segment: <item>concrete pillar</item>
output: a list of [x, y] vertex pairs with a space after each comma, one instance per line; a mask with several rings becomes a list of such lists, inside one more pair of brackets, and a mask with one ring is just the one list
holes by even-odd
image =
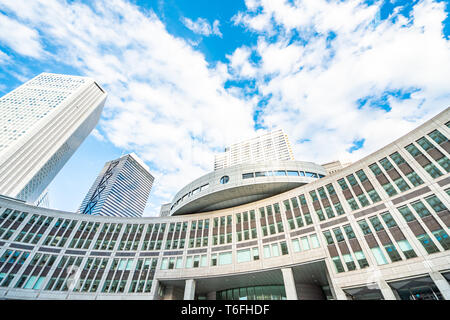
[[337, 300], [348, 300], [347, 296], [343, 290], [332, 280], [328, 271], [328, 267], [327, 266], [326, 275], [326, 276], [330, 290], [334, 299]]
[[397, 296], [392, 289], [387, 283], [387, 282], [381, 279], [377, 281], [378, 286], [381, 292], [384, 299], [387, 300], [397, 300]]
[[450, 286], [447, 280], [446, 279], [441, 273], [437, 272], [430, 272], [429, 274], [435, 284], [439, 290], [445, 300], [450, 300]]
[[184, 300], [194, 300], [195, 298], [195, 291], [196, 283], [194, 279], [188, 279], [185, 281]]
[[151, 291], [150, 292], [150, 296], [152, 300], [160, 300], [161, 298], [158, 294], [158, 290], [160, 285], [159, 281], [156, 279], [154, 279], [152, 283]]
[[281, 270], [282, 272], [284, 284], [286, 295], [287, 300], [298, 300], [298, 299], [295, 282], [292, 270], [292, 268], [282, 268]]

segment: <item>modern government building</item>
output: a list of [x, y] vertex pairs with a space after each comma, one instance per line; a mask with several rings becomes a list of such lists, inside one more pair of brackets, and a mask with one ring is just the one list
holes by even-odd
[[[79, 213], [65, 212], [36, 206], [32, 203], [49, 184], [43, 183], [34, 191], [30, 182], [39, 171], [32, 171], [23, 184], [13, 169], [0, 172], [0, 263], [0, 299], [62, 299], [243, 300], [450, 300], [450, 240], [448, 233], [450, 222], [450, 108], [446, 109], [409, 133], [363, 159], [338, 169], [333, 165], [332, 174], [319, 164], [294, 160], [286, 137], [282, 131], [258, 141], [274, 156], [255, 161], [249, 152], [258, 154], [258, 144], [241, 147], [234, 161], [232, 157], [233, 148], [228, 148], [230, 155], [216, 157], [215, 170], [182, 187], [170, 204], [164, 205], [160, 217], [125, 217], [81, 214], [87, 203], [81, 204]], [[74, 103], [84, 110], [81, 114], [98, 119], [96, 111], [102, 108], [106, 94], [94, 81], [87, 78], [73, 78], [80, 82], [65, 81], [67, 76], [42, 74], [52, 87], [59, 88], [58, 81], [65, 83], [65, 90], [79, 90], [79, 98], [65, 91], [51, 105]], [[16, 107], [31, 108], [30, 100], [15, 102], [9, 93], [0, 100], [2, 122], [6, 110], [14, 111]], [[10, 153], [0, 153], [0, 159], [11, 166], [29, 159], [4, 147]], [[45, 126], [27, 139], [32, 139], [49, 127]], [[57, 127], [60, 121], [55, 118], [50, 127]], [[43, 172], [38, 182], [49, 180]], [[82, 129], [96, 127], [94, 121]], [[54, 154], [65, 154], [59, 151], [54, 146]], [[57, 170], [47, 170], [52, 177]], [[84, 107], [83, 100], [92, 108]], [[28, 185], [28, 191], [20, 191]]]

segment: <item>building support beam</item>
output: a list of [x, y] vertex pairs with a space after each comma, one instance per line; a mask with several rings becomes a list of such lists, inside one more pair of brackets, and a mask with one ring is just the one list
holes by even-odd
[[296, 289], [295, 281], [293, 273], [292, 268], [282, 268], [281, 270], [282, 272], [284, 284], [286, 295], [287, 300], [298, 300], [298, 297]]
[[195, 290], [196, 284], [195, 279], [189, 279], [185, 280], [184, 301], [185, 300], [194, 300], [195, 298]]
[[429, 274], [431, 278], [439, 290], [445, 300], [450, 300], [450, 286], [448, 282], [444, 276], [441, 273], [437, 272], [430, 272]]
[[337, 285], [332, 279], [329, 272], [329, 267], [327, 263], [326, 264], [327, 268], [326, 269], [326, 276], [330, 290], [332, 295], [335, 300], [348, 300], [348, 298], [344, 291], [343, 292], [342, 288]]
[[381, 279], [377, 281], [377, 284], [381, 292], [384, 299], [385, 300], [397, 300], [397, 296], [394, 292], [392, 288], [388, 285], [386, 281], [382, 279]]

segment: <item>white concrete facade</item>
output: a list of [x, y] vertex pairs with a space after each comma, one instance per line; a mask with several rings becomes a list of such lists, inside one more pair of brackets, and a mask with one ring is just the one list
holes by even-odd
[[239, 142], [225, 148], [225, 152], [215, 155], [214, 166], [214, 170], [217, 170], [240, 164], [249, 163], [254, 163], [272, 161], [291, 161], [295, 160], [293, 154], [288, 138], [282, 129], [278, 129], [244, 141]]
[[0, 99], [0, 125], [6, 129], [0, 133], [0, 194], [18, 198], [32, 203], [38, 198], [56, 175], [96, 125], [99, 119], [107, 95], [103, 89], [90, 78], [44, 73], [42, 73], [6, 95]]
[[[450, 272], [450, 245], [448, 241], [448, 229], [450, 225], [450, 175], [448, 171], [449, 141], [436, 138], [436, 130], [445, 137], [450, 137], [450, 108], [445, 110], [416, 129], [376, 152], [333, 174], [268, 198], [229, 208], [202, 213], [152, 218], [113, 218], [81, 215], [36, 207], [7, 198], [0, 198], [0, 297], [22, 299], [142, 299], [224, 298], [223, 293], [245, 291], [248, 296], [252, 290], [270, 287], [275, 292], [281, 286], [284, 290], [276, 298], [321, 299], [412, 299], [421, 298], [448, 299]], [[424, 136], [434, 148], [422, 148], [420, 143]], [[414, 146], [422, 153], [413, 155], [407, 150]], [[69, 272], [74, 264], [80, 271], [80, 276]], [[393, 168], [384, 169], [384, 159], [389, 159]], [[396, 190], [395, 194], [388, 194], [387, 182]], [[371, 170], [376, 163], [382, 172], [376, 174]], [[341, 188], [343, 181], [349, 187]]]

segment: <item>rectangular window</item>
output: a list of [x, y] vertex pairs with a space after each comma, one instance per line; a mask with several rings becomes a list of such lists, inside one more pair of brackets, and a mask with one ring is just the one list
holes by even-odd
[[450, 248], [450, 239], [447, 233], [447, 232], [442, 229], [440, 229], [432, 232], [432, 233], [436, 239], [437, 239], [444, 249], [445, 250], [449, 250]]
[[249, 249], [244, 249], [242, 250], [238, 250], [237, 253], [237, 262], [239, 263], [244, 262], [248, 262], [252, 260], [251, 257], [251, 250]]
[[301, 242], [303, 250], [308, 250], [310, 249], [309, 240], [308, 242], [308, 237], [304, 236], [306, 237], [302, 237], [301, 240]]
[[431, 239], [428, 234], [425, 234], [417, 236], [417, 238], [422, 245], [424, 247], [428, 254], [433, 254], [431, 253], [439, 252], [439, 250], [432, 240]]
[[334, 243], [334, 241], [330, 232], [331, 231], [324, 231], [323, 234], [325, 238], [328, 245], [329, 245]]
[[343, 254], [343, 259], [347, 266], [347, 268], [350, 272], [351, 271], [356, 269], [356, 265], [353, 260], [352, 256], [349, 254]]
[[334, 264], [336, 272], [339, 273], [344, 272], [345, 270], [338, 256], [334, 257], [333, 256], [332, 260]]
[[363, 252], [364, 251], [358, 251], [354, 252], [356, 258], [361, 269], [362, 269], [369, 266], [369, 265], [365, 256]]
[[320, 246], [320, 244], [318, 238], [316, 234], [312, 234], [311, 236], [310, 234], [310, 237], [312, 248], [319, 248]]
[[387, 259], [386, 259], [381, 250], [380, 247], [373, 247], [375, 248], [371, 248], [372, 253], [376, 260], [378, 265], [383, 265], [388, 263]]
[[392, 243], [384, 246], [384, 247], [390, 258], [392, 262], [400, 261], [402, 260], [401, 257], [396, 249], [396, 247]]
[[298, 239], [293, 239], [292, 242], [294, 252], [300, 252], [301, 250], [300, 244]]
[[263, 248], [264, 256], [264, 258], [270, 258], [271, 256], [271, 251], [269, 245], [265, 245]]
[[276, 257], [280, 255], [279, 247], [277, 243], [275, 243], [271, 245], [272, 252], [272, 256]]
[[224, 253], [219, 253], [218, 264], [221, 265], [227, 265], [232, 263], [232, 252], [222, 252]]
[[397, 241], [397, 245], [398, 244], [400, 249], [403, 253], [407, 259], [413, 258], [417, 256], [415, 252], [409, 243], [406, 239], [402, 240]]

